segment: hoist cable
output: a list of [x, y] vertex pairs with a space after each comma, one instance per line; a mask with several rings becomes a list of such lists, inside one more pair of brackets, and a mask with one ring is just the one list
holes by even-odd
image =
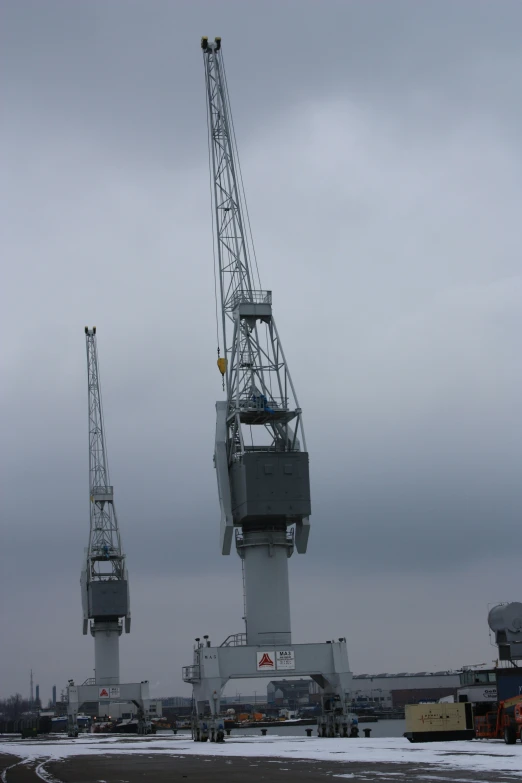
[[215, 209], [212, 176], [212, 157], [211, 150], [212, 138], [208, 96], [209, 92], [209, 87], [207, 71], [205, 64], [205, 55], [203, 55], [203, 60], [205, 72], [205, 80], [207, 87], [207, 94], [205, 102], [206, 106], [207, 130], [208, 163], [209, 179], [210, 202], [211, 216], [211, 225], [213, 258], [214, 288], [217, 349], [218, 357], [220, 356], [219, 322], [218, 311], [217, 272], [216, 274], [216, 254], [214, 224], [217, 233], [218, 232], [217, 219]]
[[105, 427], [104, 418], [102, 397], [100, 379], [99, 364], [96, 339], [94, 337], [93, 342], [93, 351], [95, 360], [97, 389], [99, 406], [100, 420], [101, 438], [100, 438], [104, 462], [105, 478], [107, 485], [110, 485], [110, 477], [107, 451], [105, 437]]
[[221, 57], [223, 64], [222, 70], [228, 111], [228, 115], [230, 119], [230, 125], [232, 132], [232, 139], [240, 181], [241, 193], [244, 205], [250, 237], [250, 241], [254, 258], [258, 282], [260, 291], [262, 288], [253, 235], [244, 185], [237, 141], [236, 136], [234, 123], [229, 94], [223, 52], [221, 49]]

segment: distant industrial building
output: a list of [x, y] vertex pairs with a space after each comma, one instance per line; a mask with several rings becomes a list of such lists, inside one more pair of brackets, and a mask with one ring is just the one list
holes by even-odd
[[267, 687], [267, 705], [272, 706], [288, 707], [291, 709], [296, 709], [300, 706], [309, 704], [312, 686], [315, 685], [314, 681], [302, 678], [291, 680], [286, 679], [270, 681]]
[[253, 706], [266, 704], [266, 699], [262, 692], [255, 692], [252, 694], [244, 694], [238, 693], [235, 695], [222, 697], [221, 702], [224, 705], [230, 705], [234, 706], [241, 705], [251, 705]]
[[[390, 673], [353, 675], [352, 699], [361, 704], [382, 708], [401, 708], [408, 704], [424, 701], [437, 701], [441, 698], [456, 695], [460, 682], [460, 671], [440, 671], [435, 673], [427, 672], [388, 674]], [[320, 689], [314, 681], [307, 679], [284, 679], [270, 681], [267, 688], [267, 702], [268, 706], [288, 707], [294, 710], [300, 706], [317, 704], [320, 700]]]
[[456, 696], [457, 690], [460, 684], [460, 671], [440, 671], [435, 673], [427, 672], [388, 674], [390, 673], [355, 675], [353, 679], [353, 697], [355, 701], [361, 701], [373, 703], [382, 707], [400, 708], [408, 704], [424, 701], [437, 701], [441, 698], [449, 696]]
[[162, 707], [172, 708], [170, 707], [190, 707], [192, 703], [192, 697], [186, 697], [172, 696], [170, 697], [162, 697], [157, 701], [161, 701]]

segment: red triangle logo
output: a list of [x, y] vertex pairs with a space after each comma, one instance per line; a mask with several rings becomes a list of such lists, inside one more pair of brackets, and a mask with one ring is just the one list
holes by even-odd
[[107, 690], [106, 689], [102, 689], [99, 695], [100, 697], [107, 696], [109, 695]]
[[259, 668], [264, 666], [273, 667], [274, 663], [270, 657], [268, 653], [264, 653], [258, 664]]

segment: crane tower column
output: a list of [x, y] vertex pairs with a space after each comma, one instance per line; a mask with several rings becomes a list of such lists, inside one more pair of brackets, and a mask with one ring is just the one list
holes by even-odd
[[95, 675], [96, 683], [102, 685], [117, 685], [120, 681], [119, 652], [119, 638], [122, 633], [122, 626], [117, 619], [111, 622], [102, 622], [94, 620], [91, 624], [91, 633], [94, 638], [95, 656]]
[[286, 532], [286, 526], [279, 530], [261, 529], [250, 531], [244, 531], [236, 536], [237, 551], [244, 562], [245, 586], [247, 645], [291, 644], [290, 602], [288, 570], [288, 560], [293, 550], [293, 534]]

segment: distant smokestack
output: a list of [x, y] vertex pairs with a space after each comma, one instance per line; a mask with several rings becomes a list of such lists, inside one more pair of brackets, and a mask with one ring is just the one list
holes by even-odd
[[30, 673], [30, 702], [32, 708], [34, 701], [33, 682], [33, 673], [31, 668]]
[[52, 702], [53, 706], [56, 706], [56, 685], [54, 685], [52, 689]]
[[39, 684], [36, 684], [36, 695], [35, 693], [36, 702], [39, 702], [40, 695], [40, 691]]

